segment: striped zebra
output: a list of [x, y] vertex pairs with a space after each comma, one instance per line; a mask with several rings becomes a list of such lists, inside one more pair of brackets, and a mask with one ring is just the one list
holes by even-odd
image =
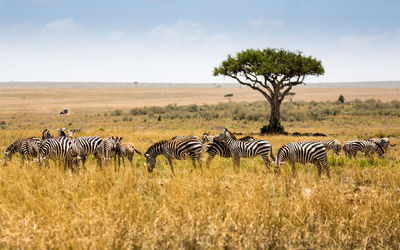
[[122, 137], [117, 137], [111, 136], [113, 137], [107, 137], [102, 140], [98, 146], [94, 154], [97, 160], [97, 164], [102, 170], [103, 165], [107, 166], [111, 158], [114, 158], [114, 168], [116, 172], [117, 170], [116, 161], [118, 157], [118, 169], [120, 166], [120, 156], [119, 158], [121, 147], [121, 143]]
[[385, 154], [383, 147], [378, 143], [372, 142], [374, 141], [358, 140], [352, 140], [354, 141], [349, 141], [345, 142], [346, 146], [346, 151], [348, 151], [347, 156], [356, 158], [357, 153], [358, 151], [363, 152], [365, 156], [368, 156], [375, 152], [377, 153], [379, 158], [383, 158]]
[[324, 145], [327, 151], [330, 150], [331, 150], [335, 153], [333, 154], [339, 155], [339, 154], [341, 150], [341, 143], [337, 140], [325, 140], [321, 141], [318, 142], [320, 142]]
[[78, 167], [78, 162], [80, 158], [80, 150], [77, 144], [72, 139], [65, 137], [60, 137], [56, 138], [51, 138], [44, 141], [43, 142], [39, 150], [39, 162], [41, 165], [44, 160], [48, 167], [48, 160], [46, 159], [51, 159], [55, 162], [59, 161], [59, 165], [64, 162], [64, 169], [69, 168], [74, 171], [73, 166]]
[[211, 137], [210, 132], [204, 132], [202, 136], [202, 143], [204, 144], [210, 142], [214, 139], [214, 136], [212, 136]]
[[276, 170], [279, 175], [280, 171], [280, 165], [285, 162], [283, 160], [288, 160], [292, 167], [292, 171], [294, 176], [296, 175], [295, 163], [298, 162], [304, 164], [311, 163], [317, 166], [318, 172], [319, 177], [321, 177], [322, 167], [326, 170], [328, 178], [331, 178], [329, 166], [327, 162], [327, 157], [325, 145], [320, 142], [314, 141], [309, 142], [296, 142], [290, 143], [282, 147], [278, 151], [276, 163]]
[[390, 144], [390, 140], [387, 138], [372, 138], [367, 141], [371, 141], [374, 142], [378, 144], [387, 151], [389, 148], [389, 146], [396, 146], [396, 144]]
[[173, 175], [175, 175], [173, 167], [172, 159], [182, 160], [188, 158], [190, 158], [195, 169], [196, 166], [195, 161], [198, 161], [201, 169], [202, 162], [201, 157], [202, 157], [203, 145], [198, 139], [192, 139], [170, 140], [166, 140], [158, 142], [149, 147], [149, 148], [144, 154], [146, 158], [147, 163], [149, 172], [152, 172], [156, 164], [156, 157], [159, 155], [164, 155], [167, 159], [171, 168]]
[[236, 139], [236, 138], [226, 127], [222, 133], [215, 137], [213, 141], [223, 141], [231, 153], [231, 155], [233, 158], [234, 167], [239, 168], [240, 164], [240, 157], [248, 158], [255, 157], [259, 155], [262, 157], [265, 163], [266, 167], [269, 167], [270, 161], [268, 157], [268, 153], [274, 161], [275, 159], [272, 150], [272, 146], [268, 141], [264, 140], [242, 141]]
[[121, 157], [123, 162], [123, 165], [125, 165], [124, 158], [126, 157], [130, 161], [131, 167], [133, 163], [132, 164], [133, 157], [135, 152], [140, 155], [142, 155], [142, 153], [135, 148], [134, 144], [130, 142], [131, 143], [125, 143], [121, 144], [121, 148], [119, 157]]
[[43, 131], [42, 129], [42, 140], [45, 140], [50, 138], [54, 138], [54, 137], [48, 129], [44, 129]]
[[[206, 164], [208, 167], [211, 162], [212, 159], [217, 155], [224, 158], [231, 158], [232, 156], [231, 152], [224, 142], [222, 141], [211, 139], [211, 141], [207, 143], [206, 150], [207, 154], [208, 152], [208, 158]], [[249, 136], [245, 136], [245, 137], [238, 139], [241, 141], [246, 141], [248, 142], [257, 140], [254, 138]], [[204, 137], [203, 140], [204, 142]]]
[[28, 138], [22, 138], [15, 141], [11, 144], [8, 147], [4, 153], [4, 165], [7, 165], [7, 161], [10, 161], [12, 157], [15, 153], [19, 153], [21, 157], [21, 161], [22, 165], [27, 159], [29, 161], [37, 157], [39, 152], [39, 148], [42, 142], [42, 139], [37, 137], [32, 137]]
[[196, 136], [190, 135], [192, 136], [176, 136], [170, 139], [172, 140], [176, 140], [191, 139], [195, 139], [199, 140], [199, 138], [200, 137]]
[[102, 139], [96, 136], [88, 136], [86, 137], [78, 137], [74, 139], [75, 143], [77, 144], [80, 149], [80, 155], [83, 168], [85, 168], [85, 164], [87, 157], [95, 153], [99, 145], [101, 144], [102, 140]]

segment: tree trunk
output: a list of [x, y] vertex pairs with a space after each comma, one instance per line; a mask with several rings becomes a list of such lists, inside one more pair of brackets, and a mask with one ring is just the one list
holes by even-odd
[[282, 128], [280, 121], [280, 103], [277, 99], [277, 102], [271, 104], [271, 113], [269, 122], [269, 126], [268, 126], [272, 132], [273, 131], [279, 132], [283, 129]]

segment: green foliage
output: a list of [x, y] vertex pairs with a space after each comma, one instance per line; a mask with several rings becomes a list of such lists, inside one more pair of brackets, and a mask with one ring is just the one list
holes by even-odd
[[270, 75], [275, 76], [283, 76], [294, 77], [306, 75], [324, 75], [324, 69], [320, 61], [308, 56], [309, 57], [304, 56], [300, 51], [294, 52], [288, 51], [281, 49], [276, 49], [268, 48], [263, 50], [248, 49], [237, 53], [235, 57], [229, 55], [227, 59], [223, 61], [219, 67], [214, 68], [213, 72], [214, 76], [220, 75], [231, 76], [237, 76], [243, 73], [250, 73], [255, 75], [268, 76]]
[[105, 127], [101, 127], [100, 126], [99, 131], [105, 131], [106, 130]]
[[338, 99], [339, 102], [343, 104], [345, 100], [344, 96], [342, 95], [340, 95]]

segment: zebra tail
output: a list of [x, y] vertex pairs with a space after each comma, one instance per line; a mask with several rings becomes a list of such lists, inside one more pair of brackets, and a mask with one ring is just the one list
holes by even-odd
[[273, 154], [272, 146], [269, 148], [271, 149], [270, 152], [270, 156], [273, 160], [274, 162], [276, 160]]
[[137, 154], [142, 155], [142, 153], [135, 148], [134, 150]]

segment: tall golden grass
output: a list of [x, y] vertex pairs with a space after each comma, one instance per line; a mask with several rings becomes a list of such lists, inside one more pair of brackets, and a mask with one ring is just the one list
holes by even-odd
[[[101, 171], [96, 167], [93, 157], [89, 160], [87, 170], [73, 173], [54, 166], [40, 168], [34, 163], [21, 166], [17, 156], [7, 167], [0, 166], [0, 247], [7, 248], [223, 248], [400, 248], [400, 194], [399, 147], [393, 147], [383, 159], [361, 157], [355, 160], [329, 154], [328, 158], [332, 173], [332, 179], [319, 178], [314, 165], [297, 165], [297, 177], [293, 179], [289, 165], [284, 164], [281, 176], [276, 176], [272, 170], [266, 169], [261, 158], [243, 159], [239, 173], [233, 170], [231, 159], [215, 158], [209, 168], [192, 169], [190, 161], [175, 161], [177, 175], [173, 178], [166, 159], [161, 156], [157, 159], [157, 165], [152, 174], [147, 173], [144, 157], [135, 155], [133, 166], [127, 165], [116, 173], [111, 165]], [[123, 141], [133, 141], [139, 150], [144, 151], [154, 142], [177, 135], [201, 134], [205, 129], [217, 134], [220, 128], [229, 125], [234, 130], [248, 133], [257, 131], [261, 123], [241, 123], [237, 121], [207, 121], [185, 120], [163, 121], [138, 119], [130, 122], [112, 121], [113, 117], [77, 114], [69, 117], [53, 118], [42, 115], [15, 118], [8, 129], [0, 130], [0, 147], [2, 152], [15, 138], [40, 134], [40, 129], [68, 126], [71, 122], [73, 128], [83, 128], [77, 135], [118, 135], [124, 137]], [[335, 121], [286, 123], [286, 127], [300, 132], [315, 131], [326, 133], [342, 141], [353, 138], [384, 133], [399, 134], [400, 128], [395, 124], [369, 117], [338, 117], [347, 123], [339, 128]], [[292, 141], [319, 139], [302, 137], [271, 136], [262, 138], [271, 141], [275, 155], [280, 146]], [[397, 123], [400, 118], [390, 118]], [[98, 130], [104, 125], [105, 131]]]

